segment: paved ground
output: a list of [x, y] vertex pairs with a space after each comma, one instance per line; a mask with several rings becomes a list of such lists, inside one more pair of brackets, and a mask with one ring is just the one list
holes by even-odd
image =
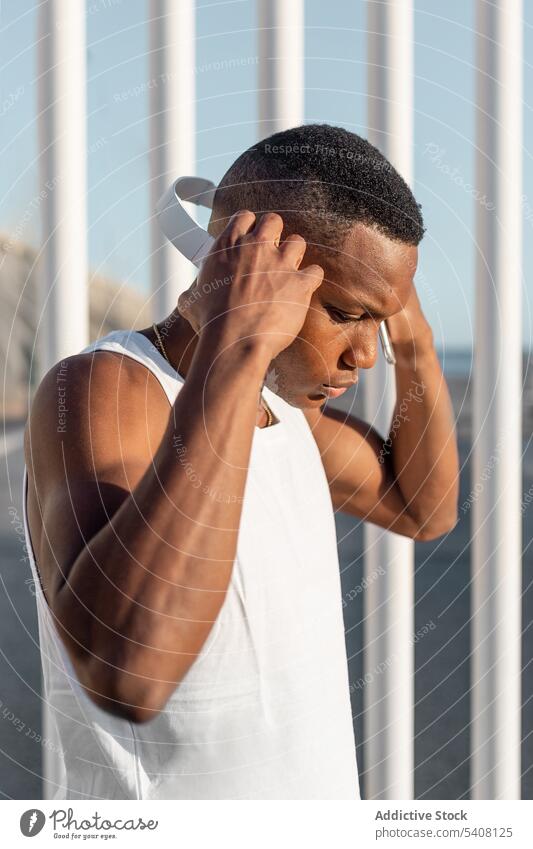
[[41, 764], [42, 748], [37, 735], [41, 735], [40, 668], [37, 621], [30, 568], [24, 554], [22, 525], [21, 488], [23, 461], [21, 445], [21, 428], [8, 433], [8, 454], [1, 457], [0, 485], [0, 698], [0, 790], [3, 798], [41, 798]]

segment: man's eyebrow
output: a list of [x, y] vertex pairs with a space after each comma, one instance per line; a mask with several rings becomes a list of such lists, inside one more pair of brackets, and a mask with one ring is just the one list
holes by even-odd
[[358, 316], [361, 312], [365, 313], [369, 313], [373, 315], [382, 315], [382, 305], [374, 305], [367, 302], [355, 302], [350, 299], [350, 304], [346, 307], [342, 307], [342, 311], [347, 315], [351, 315]]

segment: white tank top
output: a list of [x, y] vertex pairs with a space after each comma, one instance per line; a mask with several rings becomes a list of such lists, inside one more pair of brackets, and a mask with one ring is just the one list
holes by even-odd
[[[350, 698], [335, 525], [329, 489], [318, 448], [303, 413], [266, 388], [263, 394], [280, 423], [267, 428], [255, 428], [234, 566], [225, 601], [200, 654], [170, 698], [162, 712], [144, 725], [110, 715], [92, 702], [79, 683], [44, 597], [29, 538], [26, 510], [27, 475], [24, 471], [24, 527], [36, 591], [44, 692], [62, 751], [55, 799], [360, 799]], [[145, 336], [135, 331], [114, 331], [83, 350], [111, 350], [139, 361], [156, 376], [172, 405], [184, 382]]]

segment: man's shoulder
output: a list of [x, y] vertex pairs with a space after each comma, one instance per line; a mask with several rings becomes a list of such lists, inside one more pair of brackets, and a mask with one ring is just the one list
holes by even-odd
[[56, 362], [44, 376], [39, 385], [34, 398], [34, 404], [55, 395], [61, 386], [64, 390], [68, 386], [72, 394], [72, 400], [89, 391], [94, 394], [105, 395], [110, 390], [115, 393], [119, 390], [128, 394], [134, 394], [140, 390], [146, 392], [147, 383], [158, 387], [158, 382], [148, 369], [139, 361], [116, 350], [104, 348], [97, 348], [93, 350], [84, 350]]
[[76, 439], [89, 431], [96, 439], [99, 432], [120, 429], [123, 439], [130, 433], [156, 425], [163, 411], [168, 409], [168, 401], [156, 377], [138, 361], [117, 351], [99, 349], [94, 351], [84, 351], [67, 357], [55, 363], [47, 372], [40, 383], [31, 404], [27, 432], [32, 428], [34, 435], [36, 427], [51, 440], [57, 434], [63, 434], [62, 441], [70, 434]]

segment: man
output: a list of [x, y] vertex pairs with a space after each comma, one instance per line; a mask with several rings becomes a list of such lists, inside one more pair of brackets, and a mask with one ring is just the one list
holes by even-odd
[[[64, 769], [56, 798], [359, 798], [332, 506], [416, 540], [431, 540], [450, 531], [457, 521], [458, 461], [450, 399], [413, 282], [423, 225], [419, 206], [402, 178], [373, 146], [356, 135], [328, 125], [308, 125], [274, 135], [239, 156], [218, 188], [209, 228], [216, 241], [190, 290], [182, 295], [170, 317], [149, 329], [113, 333], [48, 372], [34, 398], [26, 439], [27, 492], [26, 529], [36, 580], [46, 693], [64, 750]], [[398, 425], [389, 439], [360, 420], [323, 407], [325, 402], [356, 383], [359, 369], [376, 363], [379, 323], [386, 319], [396, 359]], [[59, 370], [68, 416], [60, 429], [56, 420]]]

